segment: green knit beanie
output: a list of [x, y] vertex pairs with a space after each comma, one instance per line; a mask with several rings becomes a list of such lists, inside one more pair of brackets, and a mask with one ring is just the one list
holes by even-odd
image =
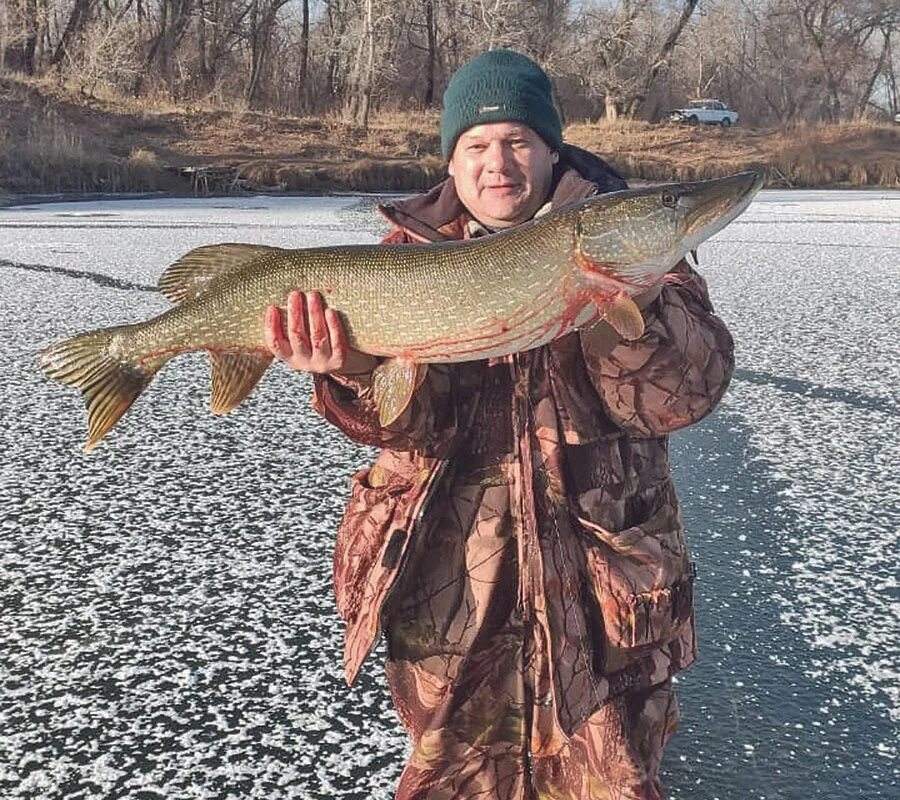
[[550, 79], [534, 61], [519, 53], [509, 50], [492, 50], [483, 53], [457, 70], [453, 75], [443, 96], [443, 110], [441, 120], [441, 142], [444, 158], [449, 160], [459, 136], [467, 129], [480, 124], [512, 121], [524, 123], [541, 136], [551, 149], [558, 150], [562, 144], [562, 127], [560, 118], [552, 100]]

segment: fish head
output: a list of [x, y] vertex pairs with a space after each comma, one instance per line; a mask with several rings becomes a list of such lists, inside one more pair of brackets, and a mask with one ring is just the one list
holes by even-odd
[[632, 289], [632, 294], [651, 285], [672, 268], [690, 251], [722, 229], [745, 210], [764, 182], [763, 174], [755, 171], [748, 171], [718, 179], [686, 183], [674, 183], [605, 195], [588, 202], [582, 207], [576, 227], [576, 259], [588, 284], [612, 280]]

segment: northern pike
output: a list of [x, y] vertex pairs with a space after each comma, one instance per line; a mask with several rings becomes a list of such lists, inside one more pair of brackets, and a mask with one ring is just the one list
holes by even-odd
[[632, 297], [650, 288], [692, 250], [742, 213], [764, 181], [758, 172], [744, 172], [716, 180], [666, 184], [596, 196], [495, 234], [470, 240], [427, 244], [359, 245], [290, 249], [244, 244], [207, 245], [191, 251], [163, 272], [158, 288], [176, 305], [148, 321], [91, 331], [50, 346], [40, 354], [40, 366], [49, 377], [81, 389], [87, 410], [89, 437], [84, 449], [91, 450], [122, 416], [167, 361], [183, 352], [208, 350], [212, 365], [212, 413], [227, 414], [249, 395], [274, 358], [265, 343], [264, 313], [269, 304], [285, 307], [290, 291], [321, 291], [327, 305], [341, 313], [351, 347], [386, 359], [375, 371], [372, 392], [383, 425], [398, 419], [429, 364], [491, 358], [535, 348], [602, 318], [629, 341], [643, 334], [643, 318]]

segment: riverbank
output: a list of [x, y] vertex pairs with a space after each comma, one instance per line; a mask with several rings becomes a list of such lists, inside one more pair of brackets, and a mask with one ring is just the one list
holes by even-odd
[[[380, 113], [365, 132], [335, 119], [286, 117], [238, 109], [148, 104], [147, 100], [90, 98], [45, 82], [0, 76], [0, 204], [28, 194], [155, 192], [177, 195], [206, 195], [248, 192], [323, 193], [339, 191], [418, 191], [431, 185], [444, 175], [436, 111]], [[793, 128], [789, 130], [679, 126], [624, 120], [615, 122], [576, 122], [565, 126], [565, 140], [602, 155], [630, 180], [687, 180], [714, 177], [751, 167], [765, 169], [770, 187], [900, 187], [900, 126], [865, 122]]]

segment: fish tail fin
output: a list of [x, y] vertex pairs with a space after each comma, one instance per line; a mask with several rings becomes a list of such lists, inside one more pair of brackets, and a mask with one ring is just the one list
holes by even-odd
[[88, 440], [84, 447], [86, 453], [92, 450], [128, 409], [149, 384], [170, 356], [161, 357], [143, 362], [135, 362], [117, 358], [110, 353], [110, 345], [117, 332], [122, 331], [122, 326], [89, 332], [52, 345], [40, 353], [40, 367], [48, 377], [81, 390], [88, 414]]

